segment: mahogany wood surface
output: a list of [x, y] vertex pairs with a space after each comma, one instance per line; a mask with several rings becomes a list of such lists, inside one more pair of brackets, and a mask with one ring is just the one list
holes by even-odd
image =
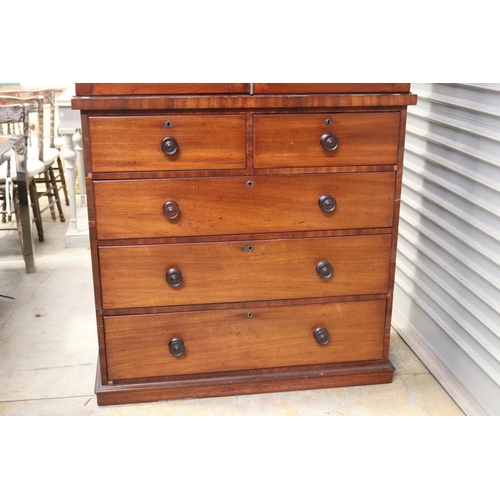
[[[385, 300], [366, 302], [358, 302], [265, 308], [255, 310], [243, 309], [167, 314], [161, 315], [117, 316], [104, 318], [104, 326], [109, 378], [113, 380], [201, 373], [257, 369], [284, 366], [375, 360], [382, 358], [385, 317]], [[169, 341], [175, 337], [183, 340], [186, 352], [177, 358], [169, 353]], [[313, 337], [313, 331], [319, 327], [325, 327], [331, 335], [330, 343], [320, 346]]]
[[410, 91], [410, 84], [404, 83], [254, 83], [254, 94], [299, 94], [322, 93], [388, 93], [405, 93]]
[[[81, 110], [99, 353], [96, 392], [99, 404], [118, 404], [178, 398], [218, 396], [392, 382], [394, 369], [388, 359], [407, 104], [415, 104], [417, 97], [409, 92], [409, 84], [275, 84], [184, 84], [78, 84], [73, 107]], [[180, 146], [176, 155], [166, 155], [159, 147], [164, 136], [174, 137]], [[339, 148], [325, 152], [318, 139], [326, 132], [338, 136]], [[185, 353], [173, 358], [167, 344], [174, 335], [185, 340]], [[329, 345], [319, 346], [311, 333], [320, 325], [332, 333]], [[333, 213], [322, 212], [317, 198], [328, 193], [337, 201]], [[325, 259], [334, 267], [333, 277], [324, 279], [316, 273], [316, 264]], [[161, 207], [168, 200], [177, 202], [181, 215], [169, 221]], [[182, 272], [182, 284], [174, 288], [167, 283], [166, 272], [174, 267]]]
[[232, 83], [150, 83], [93, 83], [89, 84], [76, 84], [76, 95], [96, 96], [101, 95], [105, 96], [128, 95], [169, 95], [202, 94], [218, 94], [249, 93], [251, 84], [245, 83], [238, 84]]
[[[254, 168], [301, 167], [310, 166], [321, 167], [346, 165], [397, 164], [397, 157], [400, 119], [398, 113], [347, 113], [331, 114], [264, 115], [255, 115], [254, 150]], [[338, 138], [339, 145], [335, 151], [327, 151], [320, 146], [320, 139], [324, 134], [332, 134]], [[325, 123], [328, 118], [332, 121], [331, 126]]]
[[393, 379], [394, 368], [390, 362], [382, 364], [376, 364], [347, 367], [330, 366], [314, 367], [303, 369], [299, 367], [289, 367], [284, 371], [272, 373], [250, 373], [242, 372], [238, 375], [213, 377], [200, 375], [195, 379], [190, 379], [158, 382], [109, 385], [103, 383], [104, 377], [100, 371], [100, 365], [97, 369], [95, 391], [99, 405], [110, 405], [148, 402], [175, 399], [217, 397], [260, 393], [279, 392], [392, 383]]
[[117, 110], [123, 111], [166, 110], [223, 110], [228, 109], [235, 110], [280, 108], [285, 109], [298, 108], [312, 110], [319, 108], [333, 108], [339, 110], [346, 108], [351, 108], [359, 110], [398, 107], [417, 104], [417, 96], [413, 94], [322, 94], [296, 95], [292, 94], [284, 95], [244, 95], [240, 94], [226, 95], [169, 96], [163, 95], [154, 96], [76, 97], [72, 101], [73, 109], [98, 111]]
[[[99, 215], [96, 221], [97, 239], [119, 239], [240, 234], [243, 227], [247, 233], [277, 232], [391, 227], [393, 222], [395, 171], [366, 173], [306, 175], [224, 177], [216, 178], [125, 181], [98, 181], [94, 183], [95, 206]], [[172, 220], [166, 218], [162, 210], [164, 203], [171, 200], [179, 205], [180, 214]], [[324, 212], [317, 201], [325, 194], [330, 194], [336, 201], [334, 212]]]
[[[98, 172], [157, 170], [226, 169], [245, 168], [246, 152], [246, 121], [244, 115], [164, 115], [151, 117], [147, 116], [131, 117], [90, 117], [89, 128], [92, 170]], [[165, 154], [161, 149], [161, 142], [164, 137], [174, 137], [178, 144], [178, 152], [171, 155]]]
[[[253, 241], [250, 236], [246, 242], [233, 242], [99, 247], [100, 274], [103, 308], [118, 308], [264, 300], [338, 296], [345, 295], [386, 293], [391, 241], [391, 235], [376, 235], [351, 237]], [[183, 283], [177, 287], [168, 286], [165, 273], [172, 268], [180, 269], [183, 277]], [[319, 277], [315, 270], [318, 262], [327, 260], [334, 268], [333, 277], [326, 279]], [[251, 252], [243, 249], [249, 245], [253, 246]]]
[[254, 301], [232, 302], [205, 304], [164, 306], [129, 308], [115, 308], [107, 309], [99, 308], [98, 316], [111, 316], [138, 315], [176, 313], [181, 313], [197, 311], [214, 311], [242, 308], [253, 310], [257, 308], [262, 308], [292, 306], [302, 306], [342, 302], [351, 302], [381, 300], [386, 300], [388, 294], [385, 292], [377, 294], [346, 295], [337, 297], [319, 297], [309, 298]]
[[[250, 83], [117, 83], [89, 83], [85, 84], [79, 83], [76, 87], [76, 94], [80, 96], [91, 96], [104, 95], [108, 96], [125, 95], [166, 95], [246, 93], [250, 93]], [[253, 91], [256, 95], [261, 93], [284, 94], [339, 93], [395, 93], [400, 92], [404, 93], [410, 91], [410, 84], [405, 83], [283, 83], [253, 83]]]

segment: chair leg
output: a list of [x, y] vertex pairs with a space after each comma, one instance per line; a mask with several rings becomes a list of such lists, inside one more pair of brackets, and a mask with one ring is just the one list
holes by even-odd
[[43, 227], [42, 222], [40, 208], [39, 203], [38, 192], [35, 179], [32, 179], [29, 184], [29, 189], [30, 195], [33, 214], [35, 219], [35, 223], [37, 228], [38, 238], [40, 242], [44, 241]]
[[53, 192], [53, 188], [49, 174], [48, 169], [43, 172], [43, 182], [45, 186], [45, 190], [44, 194], [38, 193], [38, 198], [39, 198], [45, 195], [48, 197], [48, 206], [50, 210], [51, 216], [52, 221], [56, 221], [56, 216], [54, 206]]
[[48, 172], [53, 188], [53, 194], [55, 199], [59, 214], [60, 220], [61, 222], [65, 222], [65, 218], [63, 212], [58, 189], [55, 176], [54, 171], [52, 167], [48, 168]]
[[59, 175], [64, 194], [66, 207], [67, 206], [69, 206], [69, 200], [68, 193], [64, 171], [61, 158], [59, 156], [57, 159], [57, 170], [59, 171]]

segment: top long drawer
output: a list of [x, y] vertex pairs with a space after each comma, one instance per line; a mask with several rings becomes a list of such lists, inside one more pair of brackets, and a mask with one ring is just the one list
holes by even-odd
[[94, 181], [94, 196], [96, 211], [97, 239], [121, 239], [258, 233], [392, 227], [393, 221], [395, 172], [372, 172], [367, 173], [318, 174], [314, 175], [261, 176], [184, 179], [131, 180], [119, 181]]
[[245, 115], [180, 115], [89, 117], [89, 131], [92, 171], [97, 172], [175, 171], [190, 170], [243, 169], [246, 165], [246, 146]]

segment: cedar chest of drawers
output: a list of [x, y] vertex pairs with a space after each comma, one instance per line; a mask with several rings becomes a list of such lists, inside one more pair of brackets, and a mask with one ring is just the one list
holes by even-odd
[[388, 356], [406, 117], [406, 107], [417, 102], [408, 84], [77, 84], [73, 107], [81, 111], [99, 350], [96, 390], [98, 405], [388, 383], [392, 382], [394, 369]]

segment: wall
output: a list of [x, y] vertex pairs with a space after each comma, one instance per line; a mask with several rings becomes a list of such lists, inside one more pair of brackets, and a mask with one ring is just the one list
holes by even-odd
[[405, 153], [393, 320], [393, 326], [465, 412], [470, 415], [500, 415], [500, 84], [412, 84], [412, 91], [420, 97], [417, 105], [409, 107]]

